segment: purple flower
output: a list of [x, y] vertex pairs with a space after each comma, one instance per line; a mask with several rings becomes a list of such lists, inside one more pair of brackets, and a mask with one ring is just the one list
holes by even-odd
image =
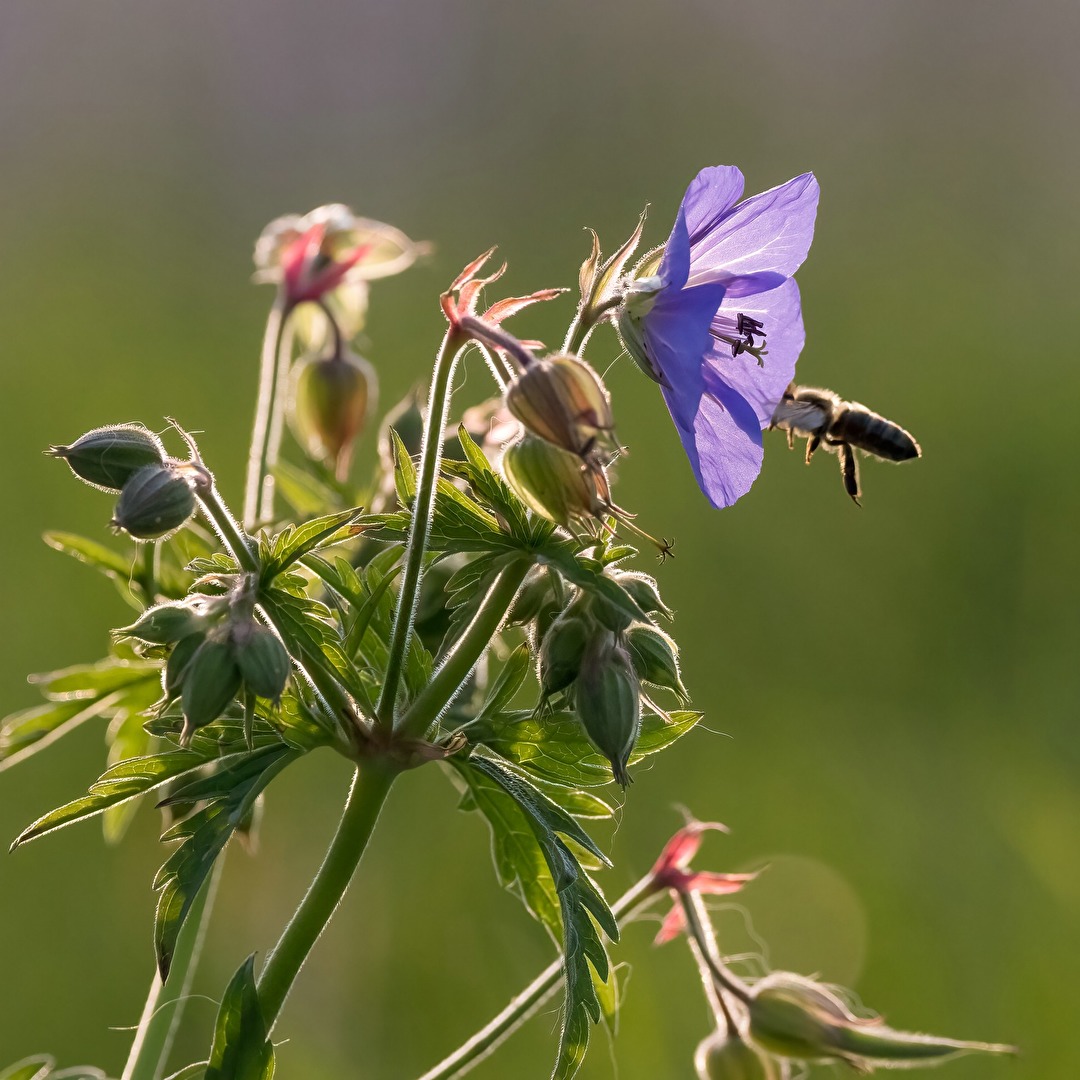
[[762, 466], [762, 434], [792, 377], [805, 339], [798, 288], [791, 276], [804, 260], [812, 239], [819, 189], [810, 172], [735, 205], [745, 188], [741, 171], [732, 166], [703, 169], [688, 188], [653, 281], [638, 282], [639, 316], [635, 317], [633, 295], [627, 305], [638, 344], [658, 381], [702, 491], [717, 508], [729, 506], [749, 490]]

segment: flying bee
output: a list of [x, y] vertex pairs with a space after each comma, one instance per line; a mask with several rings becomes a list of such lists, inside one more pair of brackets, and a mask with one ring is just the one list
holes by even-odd
[[883, 460], [898, 462], [921, 456], [921, 448], [908, 431], [858, 403], [846, 401], [830, 390], [800, 386], [791, 383], [775, 410], [769, 427], [787, 431], [788, 446], [793, 449], [795, 436], [806, 438], [806, 459], [807, 465], [820, 445], [838, 456], [845, 490], [858, 506], [861, 493], [855, 448]]

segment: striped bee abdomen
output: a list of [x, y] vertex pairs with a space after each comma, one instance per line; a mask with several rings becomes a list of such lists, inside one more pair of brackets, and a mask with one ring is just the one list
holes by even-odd
[[905, 429], [855, 402], [850, 402], [834, 419], [828, 430], [828, 438], [847, 443], [865, 452], [886, 460], [898, 462], [922, 456], [917, 442]]

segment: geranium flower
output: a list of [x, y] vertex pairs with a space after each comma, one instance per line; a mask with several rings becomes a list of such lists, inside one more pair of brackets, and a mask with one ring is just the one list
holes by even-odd
[[[368, 281], [401, 273], [429, 249], [428, 245], [415, 243], [395, 227], [356, 215], [346, 205], [330, 204], [316, 208], [305, 215], [287, 215], [273, 220], [263, 231], [255, 245], [254, 260], [256, 267], [255, 281], [277, 284], [282, 290], [289, 310], [305, 302], [324, 303], [330, 307], [345, 339], [352, 339], [361, 330], [366, 313]], [[323, 327], [316, 310], [305, 312], [305, 317]], [[301, 326], [305, 338], [318, 336], [311, 327]]]
[[792, 377], [804, 336], [798, 287], [791, 276], [804, 260], [812, 239], [819, 189], [810, 172], [738, 204], [745, 183], [741, 171], [733, 166], [704, 168], [689, 186], [654, 276], [640, 279], [631, 286], [619, 323], [626, 346], [658, 381], [702, 491], [717, 508], [729, 506], [748, 491], [760, 471], [763, 457], [762, 434]]

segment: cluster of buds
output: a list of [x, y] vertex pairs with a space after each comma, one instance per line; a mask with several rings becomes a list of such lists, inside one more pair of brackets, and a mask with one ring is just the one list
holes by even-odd
[[101, 427], [87, 433], [70, 445], [54, 445], [46, 453], [66, 461], [76, 476], [97, 489], [120, 494], [110, 524], [139, 541], [160, 540], [172, 534], [191, 518], [196, 509], [196, 494], [209, 491], [213, 478], [202, 464], [192, 443], [188, 439], [191, 456], [186, 462], [169, 458], [160, 439], [146, 428], [134, 423]]
[[180, 699], [184, 722], [180, 743], [186, 745], [195, 731], [220, 717], [241, 691], [278, 703], [290, 676], [290, 656], [276, 634], [254, 618], [254, 576], [245, 574], [222, 580], [227, 590], [220, 596], [198, 594], [181, 602], [171, 602], [148, 608], [135, 623], [116, 631], [116, 635], [135, 639], [147, 645], [172, 647], [162, 675], [165, 705]]
[[[668, 690], [684, 701], [687, 695], [679, 673], [677, 647], [670, 637], [650, 623], [637, 622], [603, 598], [581, 590], [552, 618], [545, 599], [535, 597], [536, 584], [529, 583], [524, 595], [534, 607], [539, 649], [538, 671], [544, 708], [557, 699], [571, 708], [591, 741], [610, 762], [614, 779], [624, 787], [631, 782], [627, 767], [640, 733], [644, 682]], [[652, 580], [645, 575], [625, 573], [617, 576], [647, 615], [665, 610]]]

